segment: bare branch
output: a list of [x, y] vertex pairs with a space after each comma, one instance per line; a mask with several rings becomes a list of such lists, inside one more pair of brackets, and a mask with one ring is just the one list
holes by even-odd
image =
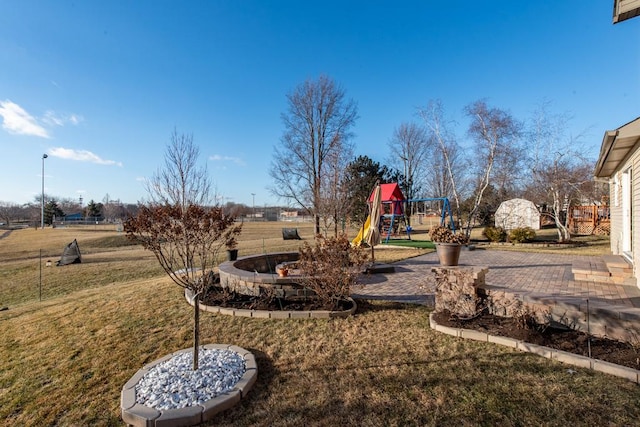
[[190, 204], [207, 205], [211, 203], [211, 190], [212, 186], [206, 165], [202, 166], [197, 165], [200, 152], [199, 148], [194, 144], [192, 135], [178, 134], [175, 128], [166, 149], [164, 164], [164, 168], [158, 170], [146, 184], [146, 189], [153, 203], [175, 205], [186, 207]]
[[281, 140], [281, 146], [275, 149], [270, 171], [274, 184], [270, 191], [279, 197], [291, 199], [315, 216], [316, 234], [320, 232], [320, 214], [323, 188], [332, 168], [325, 165], [330, 156], [345, 156], [349, 149], [348, 141], [353, 137], [351, 130], [357, 118], [357, 107], [354, 101], [346, 99], [345, 91], [335, 84], [333, 80], [325, 76], [321, 76], [315, 81], [309, 80], [299, 86], [291, 93], [287, 95], [288, 112], [281, 114], [285, 130]]

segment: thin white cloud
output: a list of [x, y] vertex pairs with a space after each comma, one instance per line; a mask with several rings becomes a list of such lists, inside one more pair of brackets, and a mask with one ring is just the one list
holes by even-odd
[[68, 119], [70, 123], [74, 125], [78, 125], [80, 122], [84, 121], [84, 118], [81, 116], [75, 114], [71, 114]]
[[37, 136], [44, 138], [50, 138], [49, 134], [46, 129], [41, 126], [33, 116], [26, 112], [23, 108], [9, 100], [0, 102], [0, 115], [3, 119], [2, 128], [11, 134]]
[[246, 166], [246, 164], [241, 158], [228, 156], [223, 156], [216, 154], [209, 156], [209, 160], [216, 161], [228, 162], [232, 162], [240, 166]]
[[116, 165], [121, 167], [124, 165], [120, 162], [118, 162], [111, 160], [106, 160], [101, 158], [95, 154], [89, 151], [85, 150], [79, 150], [69, 149], [61, 147], [56, 147], [49, 150], [49, 155], [60, 158], [65, 159], [85, 162], [89, 162], [104, 165]]
[[42, 120], [45, 124], [52, 126], [59, 126], [61, 127], [68, 123], [73, 125], [77, 125], [84, 120], [82, 116], [74, 114], [62, 114], [49, 110], [45, 114]]

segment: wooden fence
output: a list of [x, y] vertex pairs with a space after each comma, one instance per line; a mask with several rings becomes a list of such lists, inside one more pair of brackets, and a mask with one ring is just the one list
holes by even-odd
[[610, 235], [610, 211], [608, 205], [591, 205], [589, 206], [573, 206], [571, 209], [571, 215], [569, 219], [569, 227], [571, 232], [575, 234], [586, 235], [596, 234], [597, 235]]

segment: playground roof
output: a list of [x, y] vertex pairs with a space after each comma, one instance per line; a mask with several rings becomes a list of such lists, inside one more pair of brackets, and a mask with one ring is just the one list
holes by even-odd
[[[381, 202], [398, 201], [404, 201], [405, 198], [397, 183], [388, 183], [386, 184], [381, 184]], [[369, 198], [369, 202], [373, 202], [374, 192], [372, 192]]]

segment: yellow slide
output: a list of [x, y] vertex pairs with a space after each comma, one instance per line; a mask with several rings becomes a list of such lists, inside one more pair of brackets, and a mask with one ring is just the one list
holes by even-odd
[[371, 220], [370, 216], [368, 216], [363, 226], [359, 231], [357, 235], [352, 241], [352, 245], [357, 246], [359, 246], [366, 235], [368, 233], [371, 221]]

